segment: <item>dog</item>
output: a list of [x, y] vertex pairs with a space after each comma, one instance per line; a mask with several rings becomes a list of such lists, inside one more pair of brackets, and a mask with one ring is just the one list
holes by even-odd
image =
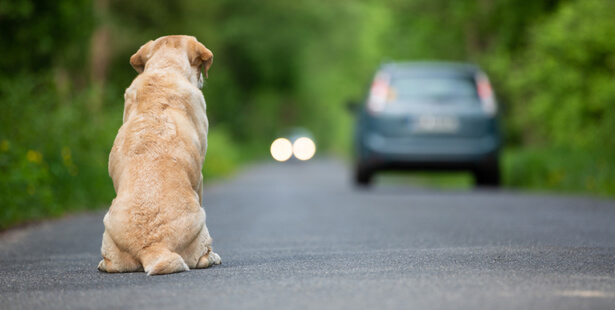
[[101, 252], [103, 258], [97, 267], [100, 271], [112, 273], [145, 271], [149, 275], [169, 274], [196, 268], [207, 268], [221, 263], [220, 256], [212, 251], [212, 239], [206, 226], [206, 216], [202, 204], [203, 178], [201, 171], [207, 148], [208, 121], [206, 115], [206, 104], [201, 89], [203, 85], [203, 70], [206, 77], [213, 60], [213, 53], [191, 36], [165, 36], [144, 44], [130, 59], [130, 64], [139, 73], [124, 94], [125, 104], [122, 125], [119, 130], [109, 156], [109, 172], [117, 195], [105, 216]]

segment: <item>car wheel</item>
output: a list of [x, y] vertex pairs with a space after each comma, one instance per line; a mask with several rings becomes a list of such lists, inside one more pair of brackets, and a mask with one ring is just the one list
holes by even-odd
[[477, 168], [473, 172], [475, 180], [475, 185], [483, 187], [499, 187], [501, 183], [500, 169], [498, 156], [496, 155], [491, 157]]
[[371, 185], [375, 171], [366, 167], [362, 164], [358, 164], [355, 170], [355, 184], [362, 187], [366, 187], [370, 185]]

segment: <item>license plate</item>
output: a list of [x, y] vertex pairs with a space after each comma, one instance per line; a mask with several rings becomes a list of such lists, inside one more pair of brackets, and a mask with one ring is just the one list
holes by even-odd
[[411, 122], [411, 128], [413, 132], [422, 133], [453, 133], [458, 131], [459, 127], [459, 121], [456, 117], [446, 116], [435, 116], [425, 115], [414, 119], [414, 122]]

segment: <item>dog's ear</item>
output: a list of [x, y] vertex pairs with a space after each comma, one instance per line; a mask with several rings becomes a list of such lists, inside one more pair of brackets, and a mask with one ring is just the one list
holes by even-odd
[[205, 73], [205, 77], [208, 78], [208, 71], [212, 64], [213, 60], [213, 53], [202, 44], [196, 40], [190, 41], [188, 53], [191, 65], [201, 65]]
[[143, 72], [146, 63], [149, 59], [151, 56], [151, 51], [153, 44], [154, 41], [151, 40], [142, 46], [140, 48], [134, 55], [132, 55], [130, 59], [130, 63], [132, 66], [139, 74]]

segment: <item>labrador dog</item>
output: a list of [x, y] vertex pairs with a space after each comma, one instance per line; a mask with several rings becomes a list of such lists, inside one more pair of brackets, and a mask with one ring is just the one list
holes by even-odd
[[206, 115], [206, 103], [200, 89], [203, 85], [202, 69], [206, 77], [213, 60], [213, 53], [191, 36], [165, 36], [145, 44], [130, 59], [130, 63], [139, 74], [125, 92], [125, 105], [122, 125], [114, 142], [109, 158], [109, 171], [117, 195], [104, 219], [105, 230], [103, 235], [101, 252], [103, 259], [97, 268], [105, 273], [145, 271], [149, 275], [167, 274], [184, 271], [194, 268], [205, 268], [221, 263], [220, 256], [212, 251], [212, 240], [207, 229], [202, 202], [203, 178], [201, 171], [207, 148], [208, 121]]

